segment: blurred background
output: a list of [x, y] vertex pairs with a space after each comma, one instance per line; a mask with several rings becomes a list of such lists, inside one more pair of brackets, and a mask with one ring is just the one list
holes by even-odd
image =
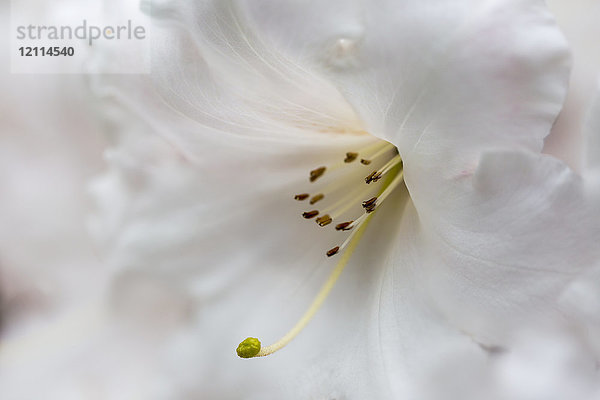
[[[90, 179], [101, 172], [103, 166], [102, 155], [104, 140], [88, 88], [88, 77], [83, 74], [12, 74], [8, 53], [9, 31], [1, 39], [4, 51], [1, 65], [0, 152], [0, 210], [2, 221], [0, 232], [0, 284], [3, 339], [14, 336], [31, 326], [56, 317], [61, 310], [75, 304], [108, 279], [107, 271], [103, 266], [87, 232], [86, 219], [92, 207], [86, 188]], [[42, 14], [63, 13], [62, 19], [69, 19], [67, 11], [85, 7], [85, 2], [39, 1], [33, 12]], [[3, 27], [9, 27], [11, 2], [2, 1], [0, 12]], [[76, 65], [83, 72], [83, 65]]]

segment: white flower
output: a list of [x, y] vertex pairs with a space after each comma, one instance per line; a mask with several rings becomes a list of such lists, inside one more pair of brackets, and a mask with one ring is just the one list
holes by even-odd
[[[95, 221], [94, 230], [103, 240], [113, 265], [119, 269], [112, 300], [121, 316], [160, 337], [144, 366], [156, 373], [140, 377], [122, 366], [119, 376], [153, 383], [141, 390], [147, 398], [396, 398], [410, 393], [417, 376], [445, 360], [455, 348], [484, 363], [491, 350], [509, 347], [514, 335], [525, 326], [542, 326], [562, 317], [556, 299], [571, 279], [598, 261], [598, 220], [580, 177], [555, 158], [538, 154], [564, 99], [568, 66], [566, 45], [541, 1], [428, 1], [365, 3], [335, 2], [178, 2], [153, 5], [160, 24], [154, 27], [155, 63], [152, 77], [110, 76], [96, 82], [97, 93], [113, 103], [108, 112], [118, 134], [107, 156], [110, 171], [94, 186], [103, 215]], [[239, 360], [233, 351], [238, 341], [249, 334], [273, 343], [298, 321], [330, 273], [346, 268], [310, 324], [281, 352], [261, 360]], [[299, 217], [306, 209], [292, 197], [305, 193], [326, 195], [315, 207], [332, 207], [333, 222], [323, 227]], [[376, 184], [367, 185], [363, 179], [387, 161], [395, 167]], [[351, 231], [335, 231], [334, 225], [361, 217], [373, 220]], [[377, 195], [377, 212], [365, 214], [360, 202]], [[347, 246], [331, 259], [323, 254], [351, 237]], [[329, 168], [313, 183], [306, 178], [320, 165]], [[356, 193], [356, 200], [344, 199], [343, 193]], [[373, 161], [369, 166], [360, 165], [360, 157]]]

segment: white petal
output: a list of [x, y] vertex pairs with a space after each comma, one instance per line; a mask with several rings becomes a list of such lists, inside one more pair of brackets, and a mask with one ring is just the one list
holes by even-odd
[[598, 171], [600, 168], [600, 80], [596, 86], [596, 92], [591, 106], [587, 111], [587, 119], [584, 127], [586, 156], [585, 159], [585, 167], [589, 170], [593, 170]]
[[[424, 367], [438, 361], [447, 344], [460, 345], [480, 353], [479, 347], [467, 337], [438, 318], [411, 275], [420, 273], [416, 258], [419, 223], [415, 210], [411, 205], [403, 219], [401, 246], [395, 246], [402, 206], [382, 209], [354, 258], [322, 310], [303, 333], [280, 353], [263, 360], [239, 360], [233, 350], [243, 337], [257, 335], [265, 344], [274, 341], [297, 321], [336, 261], [325, 257], [323, 252], [339, 242], [339, 232], [328, 234], [313, 223], [299, 219], [300, 208], [292, 199], [296, 186], [307, 185], [307, 167], [318, 164], [318, 159], [331, 159], [344, 148], [278, 147], [279, 155], [220, 147], [220, 156], [230, 155], [232, 164], [213, 169], [211, 174], [204, 173], [210, 164], [191, 162], [179, 156], [176, 148], [162, 139], [149, 140], [142, 132], [132, 129], [111, 158], [112, 169], [100, 190], [110, 205], [111, 195], [126, 190], [121, 207], [125, 212], [110, 232], [112, 262], [125, 271], [124, 276], [139, 276], [134, 280], [126, 279], [119, 292], [136, 292], [136, 282], [151, 279], [182, 290], [192, 303], [190, 318], [181, 322], [178, 334], [168, 336], [160, 363], [168, 365], [167, 380], [175, 379], [174, 387], [184, 392], [199, 392], [223, 396], [255, 398], [284, 398], [303, 393], [309, 396], [344, 396], [348, 398], [384, 398], [411, 390], [411, 378]], [[387, 199], [391, 205], [407, 200], [405, 191]], [[363, 372], [365, 365], [369, 365], [369, 373]]]
[[424, 208], [420, 216], [426, 231], [426, 240], [436, 247], [436, 254], [424, 255], [423, 263], [428, 272], [430, 289], [449, 318], [456, 326], [484, 343], [502, 343], [504, 337], [520, 325], [562, 318], [557, 312], [556, 301], [563, 288], [580, 272], [593, 266], [600, 257], [596, 244], [600, 238], [597, 203], [586, 190], [581, 179], [560, 162], [550, 157], [526, 153], [497, 152], [484, 154], [475, 175], [455, 182], [454, 189], [438, 194], [442, 200], [436, 202], [437, 208]]
[[597, 49], [597, 39], [600, 35], [600, 26], [597, 22], [600, 18], [600, 3], [593, 0], [577, 0], [566, 2], [559, 0], [547, 0], [548, 7], [555, 14], [558, 23], [567, 38], [573, 54], [573, 67], [569, 83], [569, 89], [565, 105], [545, 143], [544, 152], [554, 155], [564, 160], [573, 168], [579, 171], [584, 165], [582, 157], [585, 147], [584, 126], [585, 114], [595, 94], [595, 88], [593, 84], [597, 79], [600, 69], [600, 53]]
[[[365, 120], [370, 131], [394, 142], [405, 156], [419, 143], [437, 149], [448, 140], [471, 146], [516, 145], [538, 150], [561, 106], [565, 93], [568, 68], [568, 55], [565, 41], [542, 2], [526, 0], [479, 2], [465, 0], [451, 3], [438, 1], [416, 2], [381, 2], [375, 8], [371, 4], [339, 3], [337, 10], [317, 6], [307, 12], [304, 7], [285, 3], [277, 15], [279, 19], [277, 34], [284, 36], [279, 41], [282, 46], [289, 40], [291, 48], [303, 41], [307, 43], [300, 51], [314, 52], [330, 45], [353, 53], [359, 63], [333, 71], [331, 75]], [[323, 13], [335, 22], [332, 27], [322, 28], [316, 23]], [[272, 22], [274, 18], [262, 17], [263, 23]], [[288, 26], [301, 28], [284, 30]], [[303, 31], [302, 24], [308, 25]]]
[[[358, 134], [362, 128], [352, 109], [331, 83], [312, 72], [303, 64], [286, 58], [258, 37], [248, 20], [243, 6], [235, 0], [202, 2], [190, 1], [161, 4], [153, 12], [162, 19], [154, 26], [152, 90], [158, 92], [164, 101], [181, 115], [196, 123], [197, 131], [190, 141], [196, 140], [207, 128], [229, 139], [236, 136], [274, 137], [280, 140], [298, 138], [305, 140], [313, 133], [320, 137], [332, 132]], [[132, 94], [127, 88], [132, 86], [111, 77], [115, 91], [122, 97], [130, 98]], [[133, 96], [141, 89], [133, 87]]]
[[597, 398], [599, 386], [597, 367], [594, 360], [576, 334], [572, 332], [540, 331], [522, 333], [511, 347], [512, 351], [498, 358], [495, 368], [496, 391], [500, 394], [499, 398], [512, 400], [539, 399], [558, 400], [568, 398], [588, 400]]
[[80, 301], [67, 311], [47, 323], [34, 326], [17, 337], [6, 338], [3, 343], [3, 356], [0, 362], [1, 377], [0, 384], [4, 396], [13, 399], [24, 399], [43, 398], [52, 400], [97, 398], [102, 399], [129, 399], [133, 398], [156, 399], [174, 398], [169, 391], [170, 380], [164, 366], [159, 360], [164, 331], [159, 323], [143, 331], [131, 329], [131, 320], [127, 324], [117, 318], [109, 318], [102, 300], [95, 298], [91, 301]]
[[578, 329], [586, 339], [585, 342], [590, 346], [590, 353], [596, 357], [596, 361], [600, 359], [600, 264], [595, 268], [581, 275], [569, 285], [561, 296], [560, 301], [561, 307], [567, 315], [571, 316], [576, 320]]
[[578, 337], [576, 332], [565, 329], [524, 330], [511, 344], [509, 350], [497, 352], [483, 362], [460, 348], [454, 349], [453, 356], [434, 366], [419, 384], [419, 398], [428, 400], [445, 399], [478, 400], [483, 398], [498, 400], [553, 400], [570, 399], [589, 400], [596, 399], [599, 389], [597, 368], [590, 354]]
[[[368, 131], [397, 145], [405, 163], [406, 182], [414, 198], [423, 198], [422, 193], [436, 191], [463, 175], [473, 173], [482, 151], [501, 148], [524, 148], [539, 151], [562, 105], [566, 91], [569, 61], [566, 42], [542, 1], [520, 0], [482, 2], [465, 0], [458, 2], [429, 1], [408, 3], [382, 2], [375, 6], [340, 3], [338, 14], [327, 7], [315, 7], [308, 12], [301, 6], [293, 7], [286, 3], [278, 13], [277, 34], [285, 37], [277, 42], [284, 49], [289, 38], [288, 51], [300, 59], [311, 58], [321, 62], [324, 70], [334, 80], [365, 122]], [[323, 28], [308, 21], [318, 21], [320, 11], [336, 22], [331, 27]], [[325, 49], [338, 48], [342, 65], [332, 65]], [[274, 20], [271, 8], [265, 17], [255, 17], [265, 24]], [[286, 26], [299, 27], [305, 22], [309, 28], [283, 30]], [[307, 44], [299, 51], [291, 49], [303, 41]], [[274, 36], [271, 27], [263, 29]]]
[[[420, 373], [451, 356], [450, 350], [458, 348], [477, 357], [485, 357], [484, 353], [477, 344], [440, 318], [418, 283], [422, 271], [417, 258], [420, 250], [418, 244], [419, 222], [414, 208], [409, 201], [406, 207], [391, 208], [375, 217], [363, 242], [321, 310], [305, 330], [282, 351], [265, 359], [239, 360], [232, 353], [231, 343], [248, 334], [255, 334], [267, 343], [275, 339], [298, 318], [310, 299], [311, 289], [316, 287], [331, 266], [321, 265], [303, 285], [292, 290], [291, 281], [300, 277], [296, 270], [286, 270], [290, 277], [272, 275], [265, 279], [260, 270], [251, 281], [220, 297], [218, 307], [204, 307], [194, 340], [209, 343], [211, 347], [199, 346], [188, 357], [195, 360], [194, 374], [187, 377], [188, 383], [203, 387], [209, 383], [197, 377], [210, 373], [210, 383], [221, 396], [243, 393], [245, 397], [258, 399], [301, 398], [391, 399], [411, 393], [413, 383]], [[406, 201], [405, 194], [393, 194], [396, 201]], [[402, 213], [402, 224], [399, 229], [397, 222]], [[175, 354], [184, 355], [183, 348]]]
[[[600, 358], [600, 259], [595, 268], [582, 274], [572, 283], [567, 287], [561, 298], [561, 305], [564, 309], [566, 314], [574, 316], [582, 328], [582, 332], [587, 337], [588, 342], [597, 358]], [[591, 106], [587, 111], [587, 118], [584, 125], [584, 140], [585, 144], [584, 171], [585, 184], [589, 191], [596, 199], [600, 199], [600, 81], [596, 86], [596, 94]]]
[[[235, 347], [245, 336], [259, 333], [264, 341], [274, 340], [295, 322], [328, 272], [329, 261], [323, 253], [340, 242], [336, 231], [325, 233], [313, 222], [300, 219], [301, 206], [293, 200], [293, 195], [306, 190], [310, 169], [342, 156], [349, 146], [365, 140], [361, 135], [344, 135], [334, 138], [323, 130], [341, 131], [336, 118], [324, 122], [323, 116], [301, 106], [304, 86], [297, 96], [280, 82], [265, 81], [264, 71], [247, 69], [232, 71], [241, 61], [237, 52], [221, 54], [205, 42], [198, 46], [206, 49], [215, 70], [204, 70], [204, 59], [191, 57], [189, 70], [171, 69], [163, 71], [176, 83], [167, 100], [177, 113], [162, 104], [162, 99], [153, 95], [152, 83], [139, 79], [112, 77], [97, 82], [97, 91], [117, 103], [110, 109], [112, 124], [118, 132], [114, 148], [106, 154], [111, 170], [93, 186], [105, 215], [94, 222], [95, 229], [108, 246], [112, 264], [129, 276], [148, 276], [179, 288], [194, 305], [191, 320], [183, 324], [181, 337], [172, 338], [165, 344], [169, 368], [175, 371], [167, 377], [178, 377], [179, 393], [213, 393], [215, 397], [253, 395], [245, 387], [256, 386], [255, 391], [271, 382], [277, 384], [277, 371], [293, 379], [290, 357], [279, 363], [244, 362], [235, 356]], [[310, 93], [318, 101], [308, 105], [326, 114], [338, 105], [328, 92], [312, 85]], [[178, 83], [203, 78], [208, 79], [188, 88]], [[270, 107], [280, 108], [288, 119], [275, 118]], [[293, 101], [280, 106], [281, 97], [292, 95]], [[296, 116], [300, 115], [312, 124], [308, 130]], [[231, 18], [233, 14], [223, 13], [217, 20]], [[263, 60], [250, 59], [246, 61], [260, 65]], [[297, 362], [298, 367], [306, 368], [307, 363]], [[295, 146], [289, 143], [296, 134]], [[319, 140], [315, 143], [310, 129]]]
[[341, 76], [342, 88], [356, 106], [371, 132], [384, 137], [396, 144], [405, 158], [414, 152], [441, 153], [445, 162], [449, 152], [460, 149], [463, 157], [475, 149], [503, 146], [522, 146], [536, 150], [541, 148], [542, 142], [561, 107], [565, 93], [568, 68], [568, 58], [565, 41], [542, 2], [525, 0], [480, 2], [466, 0], [452, 3], [436, 1], [401, 4], [394, 2], [364, 9], [365, 32], [360, 49], [364, 65]]

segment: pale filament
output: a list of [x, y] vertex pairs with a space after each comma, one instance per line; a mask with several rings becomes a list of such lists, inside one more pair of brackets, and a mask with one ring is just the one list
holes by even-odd
[[353, 191], [329, 207], [328, 207], [322, 212], [331, 214], [332, 218], [337, 218], [354, 206], [360, 202], [366, 195], [370, 190], [370, 188], [363, 185], [359, 185], [357, 190]]
[[325, 283], [322, 287], [310, 306], [293, 328], [289, 331], [279, 340], [275, 343], [268, 346], [262, 347], [255, 357], [261, 357], [269, 355], [283, 348], [301, 332], [314, 316], [328, 296], [350, 259], [366, 228], [372, 214], [366, 218], [367, 219], [360, 229], [353, 231], [353, 238], [348, 248], [344, 253]]
[[400, 155], [396, 155], [381, 168], [378, 172], [380, 176], [383, 176], [402, 161]]

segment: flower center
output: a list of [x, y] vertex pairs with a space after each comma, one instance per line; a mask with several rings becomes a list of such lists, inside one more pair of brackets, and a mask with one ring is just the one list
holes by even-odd
[[[295, 200], [303, 202], [307, 201], [311, 205], [317, 204], [322, 207], [316, 207], [301, 214], [306, 219], [314, 219], [319, 226], [325, 227], [335, 222], [335, 230], [343, 232], [351, 231], [342, 243], [326, 252], [328, 257], [332, 257], [347, 247], [352, 240], [361, 225], [364, 224], [369, 214], [376, 210], [403, 180], [402, 160], [396, 147], [389, 143], [382, 140], [378, 140], [356, 151], [348, 152], [337, 162], [330, 166], [323, 166], [310, 171], [309, 180], [313, 184], [320, 183], [312, 193], [302, 193], [294, 196]], [[381, 181], [383, 177], [390, 178]]]
[[342, 256], [336, 266], [308, 309], [292, 329], [278, 341], [270, 346], [263, 347], [257, 338], [248, 338], [241, 342], [237, 349], [238, 356], [245, 358], [261, 357], [274, 353], [287, 345], [309, 322], [326, 299], [344, 269], [375, 211], [379, 208], [390, 194], [403, 183], [403, 168], [402, 160], [395, 146], [385, 141], [377, 139], [375, 141], [359, 149], [347, 153], [332, 165], [319, 167], [310, 171], [309, 180], [314, 189], [311, 193], [301, 193], [294, 196], [297, 201], [320, 206], [301, 213], [304, 219], [314, 219], [319, 226], [324, 228], [334, 223], [335, 230], [346, 235], [341, 244], [332, 248], [326, 252], [327, 258], [342, 252]]

